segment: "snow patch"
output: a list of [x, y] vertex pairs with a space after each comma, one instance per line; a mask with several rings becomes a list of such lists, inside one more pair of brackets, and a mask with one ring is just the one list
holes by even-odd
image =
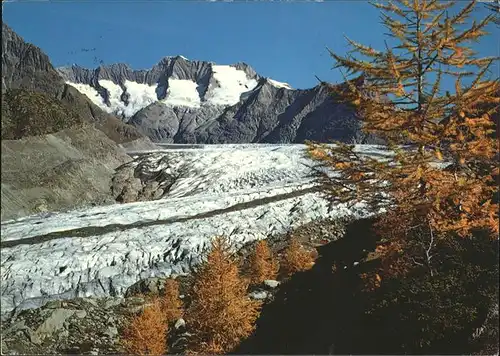
[[121, 95], [123, 94], [123, 90], [120, 86], [109, 80], [99, 80], [99, 85], [106, 89], [108, 92], [108, 96], [109, 106], [112, 111], [113, 112], [119, 115], [123, 115], [125, 111], [126, 107], [125, 103], [121, 101]]
[[197, 90], [198, 85], [195, 81], [180, 79], [174, 79], [170, 78], [168, 81], [168, 86], [166, 98], [162, 102], [170, 106], [182, 106], [195, 108], [199, 107], [201, 102], [199, 94]]
[[[150, 86], [146, 84], [125, 80], [124, 84], [125, 92], [121, 86], [109, 80], [103, 80], [99, 80], [99, 84], [107, 90], [109, 94], [109, 101], [110, 105], [108, 108], [110, 111], [128, 118], [131, 117], [140, 110], [157, 101], [156, 89], [157, 85]], [[127, 104], [121, 100], [122, 95], [124, 92], [128, 94], [128, 102]]]
[[158, 100], [156, 92], [157, 86], [156, 84], [151, 86], [150, 85], [126, 80], [124, 84], [126, 91], [129, 95], [128, 100], [128, 104], [124, 112], [126, 117], [131, 117], [140, 110], [157, 101]]
[[106, 105], [103, 99], [97, 91], [96, 89], [89, 85], [85, 84], [77, 83], [73, 83], [69, 81], [66, 81], [66, 84], [70, 85], [76, 89], [81, 93], [87, 96], [92, 102], [105, 111], [109, 113], [113, 111], [111, 108]]
[[269, 83], [278, 88], [293, 89], [288, 83], [281, 82], [273, 80], [273, 79], [268, 78], [266, 79], [270, 82]]
[[231, 106], [236, 104], [239, 102], [241, 94], [249, 91], [255, 88], [258, 83], [255, 79], [248, 78], [245, 72], [229, 65], [212, 65], [213, 77], [216, 80], [216, 84], [210, 84], [204, 99], [212, 104], [217, 105]]

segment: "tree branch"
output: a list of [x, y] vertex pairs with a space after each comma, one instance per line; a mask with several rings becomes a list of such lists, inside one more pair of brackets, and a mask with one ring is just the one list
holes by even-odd
[[431, 264], [431, 260], [433, 256], [431, 253], [431, 251], [434, 246], [434, 236], [431, 224], [430, 225], [430, 221], [428, 225], [429, 226], [430, 232], [430, 240], [429, 245], [425, 252], [427, 261], [427, 263], [430, 273], [431, 277], [435, 276], [434, 275]]

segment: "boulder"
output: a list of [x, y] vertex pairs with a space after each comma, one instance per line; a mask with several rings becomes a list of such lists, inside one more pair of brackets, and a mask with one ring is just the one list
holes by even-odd
[[42, 338], [49, 336], [56, 332], [60, 334], [62, 328], [63, 330], [65, 321], [75, 314], [75, 310], [71, 310], [60, 308], [53, 310], [49, 317], [36, 329], [36, 334]]
[[105, 330], [103, 334], [111, 339], [116, 338], [114, 337], [118, 336], [118, 329], [112, 325]]
[[158, 295], [164, 289], [165, 279], [156, 277], [152, 277], [141, 280], [137, 282], [131, 286], [126, 290], [125, 297], [128, 297], [140, 294], [149, 294]]
[[273, 289], [277, 288], [280, 284], [280, 282], [275, 280], [266, 280], [263, 282], [265, 286], [271, 289]]
[[186, 324], [185, 320], [183, 318], [179, 318], [176, 322], [174, 326], [175, 329], [177, 330], [181, 328], [185, 328]]
[[267, 299], [269, 295], [268, 292], [264, 291], [254, 291], [249, 294], [249, 297], [255, 300], [263, 300]]

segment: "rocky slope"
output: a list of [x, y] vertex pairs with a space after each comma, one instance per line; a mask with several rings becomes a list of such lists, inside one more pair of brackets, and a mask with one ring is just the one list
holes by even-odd
[[354, 110], [346, 105], [335, 101], [330, 93], [341, 88], [321, 85], [305, 90], [295, 90], [288, 85], [261, 76], [245, 63], [230, 65], [218, 65], [210, 62], [194, 61], [179, 56], [165, 58], [148, 70], [134, 70], [124, 64], [101, 66], [92, 70], [77, 66], [58, 68], [59, 73], [67, 83], [86, 95], [103, 110], [116, 114], [156, 142], [173, 143], [296, 143], [308, 140], [326, 141], [330, 139], [350, 142], [354, 140], [360, 143], [372, 143], [372, 139], [364, 140]]
[[[74, 120], [64, 120], [56, 125], [54, 117], [68, 116], [66, 112], [72, 112], [69, 116], [78, 117], [85, 121], [92, 123], [114, 141], [119, 143], [133, 140], [142, 136], [135, 128], [125, 124], [113, 115], [105, 112], [95, 105], [87, 97], [71, 86], [67, 85], [52, 65], [47, 55], [34, 45], [27, 43], [6, 24], [2, 22], [2, 138], [18, 138], [35, 134], [51, 133], [63, 128], [68, 128], [74, 124]], [[35, 103], [38, 102], [29, 97], [41, 94], [45, 96], [43, 105], [39, 109], [52, 105], [61, 115], [46, 116], [39, 114], [26, 120], [27, 113], [19, 114], [19, 110], [23, 111], [26, 100]], [[36, 131], [31, 129], [32, 124], [38, 127]], [[34, 115], [38, 110], [32, 110], [29, 114]], [[19, 88], [23, 90], [22, 95], [18, 95]], [[16, 91], [13, 95], [8, 95], [12, 91]]]
[[110, 190], [111, 180], [115, 168], [130, 160], [129, 156], [102, 132], [87, 124], [82, 124], [51, 134], [27, 137], [19, 140], [2, 140], [1, 171], [1, 220], [17, 218], [30, 214], [93, 205], [114, 203]]
[[131, 159], [117, 143], [141, 142], [141, 147], [151, 147], [151, 142], [132, 127], [94, 105], [91, 100], [71, 86], [67, 85], [51, 64], [49, 58], [37, 47], [26, 42], [3, 22], [2, 27], [2, 103], [1, 107], [2, 169], [1, 221], [44, 211], [60, 210], [104, 203], [113, 203], [110, 188], [113, 169]]

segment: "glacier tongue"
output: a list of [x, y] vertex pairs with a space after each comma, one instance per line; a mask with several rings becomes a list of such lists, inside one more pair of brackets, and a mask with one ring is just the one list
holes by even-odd
[[[49, 216], [34, 216], [2, 223], [1, 286], [2, 312], [7, 312], [16, 307], [25, 308], [43, 304], [46, 300], [79, 296], [121, 295], [136, 281], [148, 277], [187, 273], [214, 236], [228, 234], [236, 247], [253, 240], [284, 232], [299, 225], [321, 218], [348, 216], [360, 217], [369, 214], [363, 203], [349, 208], [345, 205], [337, 205], [334, 209], [328, 210], [328, 202], [317, 193], [309, 175], [311, 162], [304, 158], [303, 145], [222, 145], [204, 148], [161, 150], [141, 156], [152, 170], [168, 169], [160, 164], [168, 158], [171, 162], [169, 169], [183, 169], [183, 174], [163, 199], [155, 201], [106, 206], [53, 214]], [[366, 151], [375, 152], [376, 148], [367, 146]]]

